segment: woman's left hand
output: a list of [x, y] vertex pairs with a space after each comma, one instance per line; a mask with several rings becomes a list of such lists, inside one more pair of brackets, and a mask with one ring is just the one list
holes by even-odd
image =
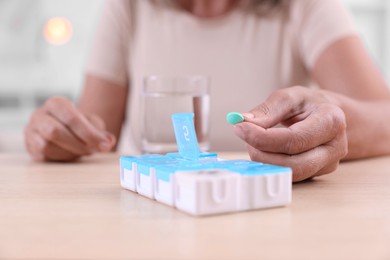
[[245, 121], [234, 126], [234, 133], [247, 143], [248, 151], [252, 160], [272, 164], [291, 167], [293, 171], [293, 182], [300, 181], [332, 172], [336, 169], [341, 159], [347, 154], [348, 148], [346, 129], [346, 121], [344, 113], [341, 108], [336, 105], [326, 91], [312, 89], [298, 86], [279, 90], [273, 93], [266, 101], [247, 113], [243, 113]]

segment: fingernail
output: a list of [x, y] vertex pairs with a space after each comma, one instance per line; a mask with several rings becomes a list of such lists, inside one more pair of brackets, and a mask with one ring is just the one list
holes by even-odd
[[110, 151], [114, 142], [115, 138], [111, 133], [107, 132], [105, 132], [104, 135], [104, 139], [100, 142], [99, 147], [100, 150], [103, 151]]
[[244, 136], [244, 132], [241, 125], [234, 125], [233, 128], [234, 133], [239, 137], [242, 139], [244, 139], [245, 135]]
[[106, 141], [102, 141], [101, 143], [100, 141], [99, 148], [101, 151], [109, 151], [111, 148], [111, 143]]
[[251, 119], [255, 118], [254, 114], [250, 113], [242, 113], [243, 116], [247, 119]]
[[104, 136], [103, 141], [110, 143], [112, 142], [113, 138], [111, 134], [107, 132], [104, 132]]

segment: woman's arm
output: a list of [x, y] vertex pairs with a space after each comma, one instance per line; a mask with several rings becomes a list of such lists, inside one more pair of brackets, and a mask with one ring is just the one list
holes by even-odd
[[122, 126], [125, 116], [127, 101], [128, 88], [127, 87], [115, 82], [106, 80], [95, 75], [87, 74], [84, 87], [83, 92], [79, 100], [78, 107], [82, 113], [88, 116], [97, 116], [102, 120], [107, 131], [115, 135], [116, 139], [119, 140]]
[[313, 69], [313, 76], [322, 89], [328, 90], [329, 97], [344, 111], [347, 123], [348, 153], [345, 159], [355, 159], [386, 154], [390, 154], [390, 91], [383, 77], [369, 56], [361, 41], [358, 37], [349, 37], [338, 41], [326, 49], [318, 58]]
[[[248, 144], [249, 154], [252, 160], [268, 163], [288, 166], [293, 169], [293, 181], [299, 181], [312, 177], [329, 173], [335, 170], [340, 160], [345, 159], [353, 159], [385, 154], [390, 154], [390, 121], [387, 117], [390, 113], [390, 92], [383, 78], [371, 61], [359, 39], [354, 37], [349, 37], [338, 41], [327, 48], [318, 58], [313, 69], [313, 75], [322, 89], [314, 89], [297, 86], [275, 91], [267, 100], [244, 115], [245, 121], [234, 126], [235, 133]], [[276, 127], [281, 124], [287, 127]]]

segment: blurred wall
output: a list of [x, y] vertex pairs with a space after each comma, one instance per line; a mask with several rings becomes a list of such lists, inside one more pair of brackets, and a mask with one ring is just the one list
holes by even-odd
[[342, 0], [350, 10], [356, 25], [371, 55], [378, 66], [379, 66], [387, 80], [390, 80], [390, 6], [390, 1], [386, 0]]
[[[83, 82], [83, 69], [88, 53], [88, 49], [102, 5], [103, 0], [0, 0], [0, 152], [18, 152], [24, 150], [22, 132], [32, 111], [48, 97], [55, 94], [65, 95], [73, 99], [78, 95]], [[343, 0], [351, 12], [366, 44], [375, 61], [382, 70], [387, 79], [390, 79], [390, 43], [390, 1], [382, 0]], [[51, 44], [44, 38], [42, 33], [47, 22], [51, 17], [64, 17], [71, 23], [73, 30], [72, 36], [66, 44], [60, 45]]]
[[[83, 81], [83, 69], [88, 53], [88, 49], [102, 5], [102, 0], [0, 0], [0, 151], [23, 151], [22, 132], [23, 127], [27, 122], [32, 111], [48, 97], [54, 94], [64, 95], [74, 99], [78, 94]], [[49, 19], [55, 17], [62, 17], [71, 24], [71, 37], [66, 44], [59, 45], [48, 42], [45, 38], [43, 33]], [[53, 24], [51, 29], [53, 34], [61, 33], [61, 24]]]

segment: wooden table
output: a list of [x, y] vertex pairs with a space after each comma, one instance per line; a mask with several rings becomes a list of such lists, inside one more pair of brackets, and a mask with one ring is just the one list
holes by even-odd
[[[121, 188], [119, 184], [118, 154], [95, 156], [73, 164], [42, 164], [32, 162], [27, 155], [0, 154], [0, 259], [301, 259], [390, 259], [390, 157], [385, 157], [345, 163], [333, 174], [293, 186], [293, 203], [287, 207], [207, 217], [196, 218]], [[237, 158], [243, 155], [225, 154], [224, 158]]]

